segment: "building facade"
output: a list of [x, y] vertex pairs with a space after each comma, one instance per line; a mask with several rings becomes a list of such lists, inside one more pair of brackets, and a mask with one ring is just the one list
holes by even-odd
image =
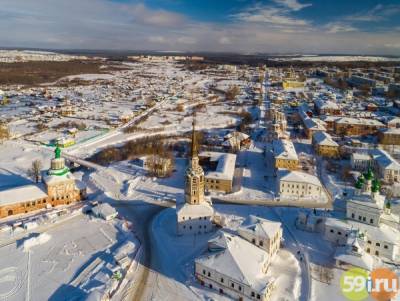
[[65, 159], [61, 157], [61, 150], [57, 147], [55, 150], [55, 157], [51, 161], [51, 168], [42, 177], [43, 183], [36, 185], [27, 185], [14, 188], [0, 192], [0, 218], [17, 214], [22, 214], [41, 209], [63, 205], [68, 205], [75, 202], [86, 199], [86, 186], [81, 182], [76, 180], [65, 165]]
[[324, 132], [315, 132], [312, 138], [312, 144], [315, 151], [318, 155], [325, 157], [331, 158], [335, 158], [339, 157], [339, 146], [332, 138], [328, 133]]

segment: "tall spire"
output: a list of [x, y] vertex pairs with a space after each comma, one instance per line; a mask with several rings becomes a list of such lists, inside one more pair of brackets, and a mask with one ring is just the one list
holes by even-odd
[[192, 127], [193, 125], [192, 134], [192, 149], [191, 156], [192, 158], [196, 156], [197, 156], [197, 146], [196, 137], [195, 126], [196, 124], [195, 115], [193, 116], [193, 120]]

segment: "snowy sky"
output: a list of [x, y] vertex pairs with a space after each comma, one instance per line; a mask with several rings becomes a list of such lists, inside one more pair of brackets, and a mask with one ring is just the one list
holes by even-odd
[[210, 51], [308, 53], [388, 54], [400, 55], [400, 2], [396, 0], [271, 0], [265, 1], [243, 0], [40, 0], [0, 0], [0, 46], [69, 49], [100, 49]]

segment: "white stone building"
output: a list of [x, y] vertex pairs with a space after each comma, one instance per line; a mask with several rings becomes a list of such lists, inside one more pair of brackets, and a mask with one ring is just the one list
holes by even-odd
[[317, 177], [306, 173], [297, 171], [279, 170], [278, 173], [277, 187], [277, 191], [281, 198], [304, 198], [319, 199], [323, 193], [323, 189], [321, 183]]
[[274, 279], [269, 278], [266, 273], [269, 265], [269, 254], [241, 237], [221, 231], [220, 230], [215, 238], [209, 241], [209, 249], [210, 253], [200, 257], [195, 260], [195, 275], [202, 285], [215, 289], [221, 294], [225, 294], [236, 300], [268, 300], [274, 287]]
[[270, 255], [270, 259], [272, 259], [279, 249], [283, 234], [281, 224], [280, 222], [269, 221], [265, 219], [252, 215], [250, 215], [242, 224], [238, 229], [238, 234], [245, 239], [253, 244], [266, 251]]

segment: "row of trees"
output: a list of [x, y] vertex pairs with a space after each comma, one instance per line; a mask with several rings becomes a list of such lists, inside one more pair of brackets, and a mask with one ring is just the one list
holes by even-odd
[[119, 147], [109, 147], [97, 153], [89, 159], [91, 161], [101, 165], [107, 165], [113, 162], [125, 160], [129, 160], [134, 159], [141, 156], [148, 155], [158, 155], [163, 156], [168, 153], [172, 151], [172, 146], [165, 142], [165, 137], [158, 135], [153, 136], [145, 137], [133, 141], [126, 142], [123, 146]]

